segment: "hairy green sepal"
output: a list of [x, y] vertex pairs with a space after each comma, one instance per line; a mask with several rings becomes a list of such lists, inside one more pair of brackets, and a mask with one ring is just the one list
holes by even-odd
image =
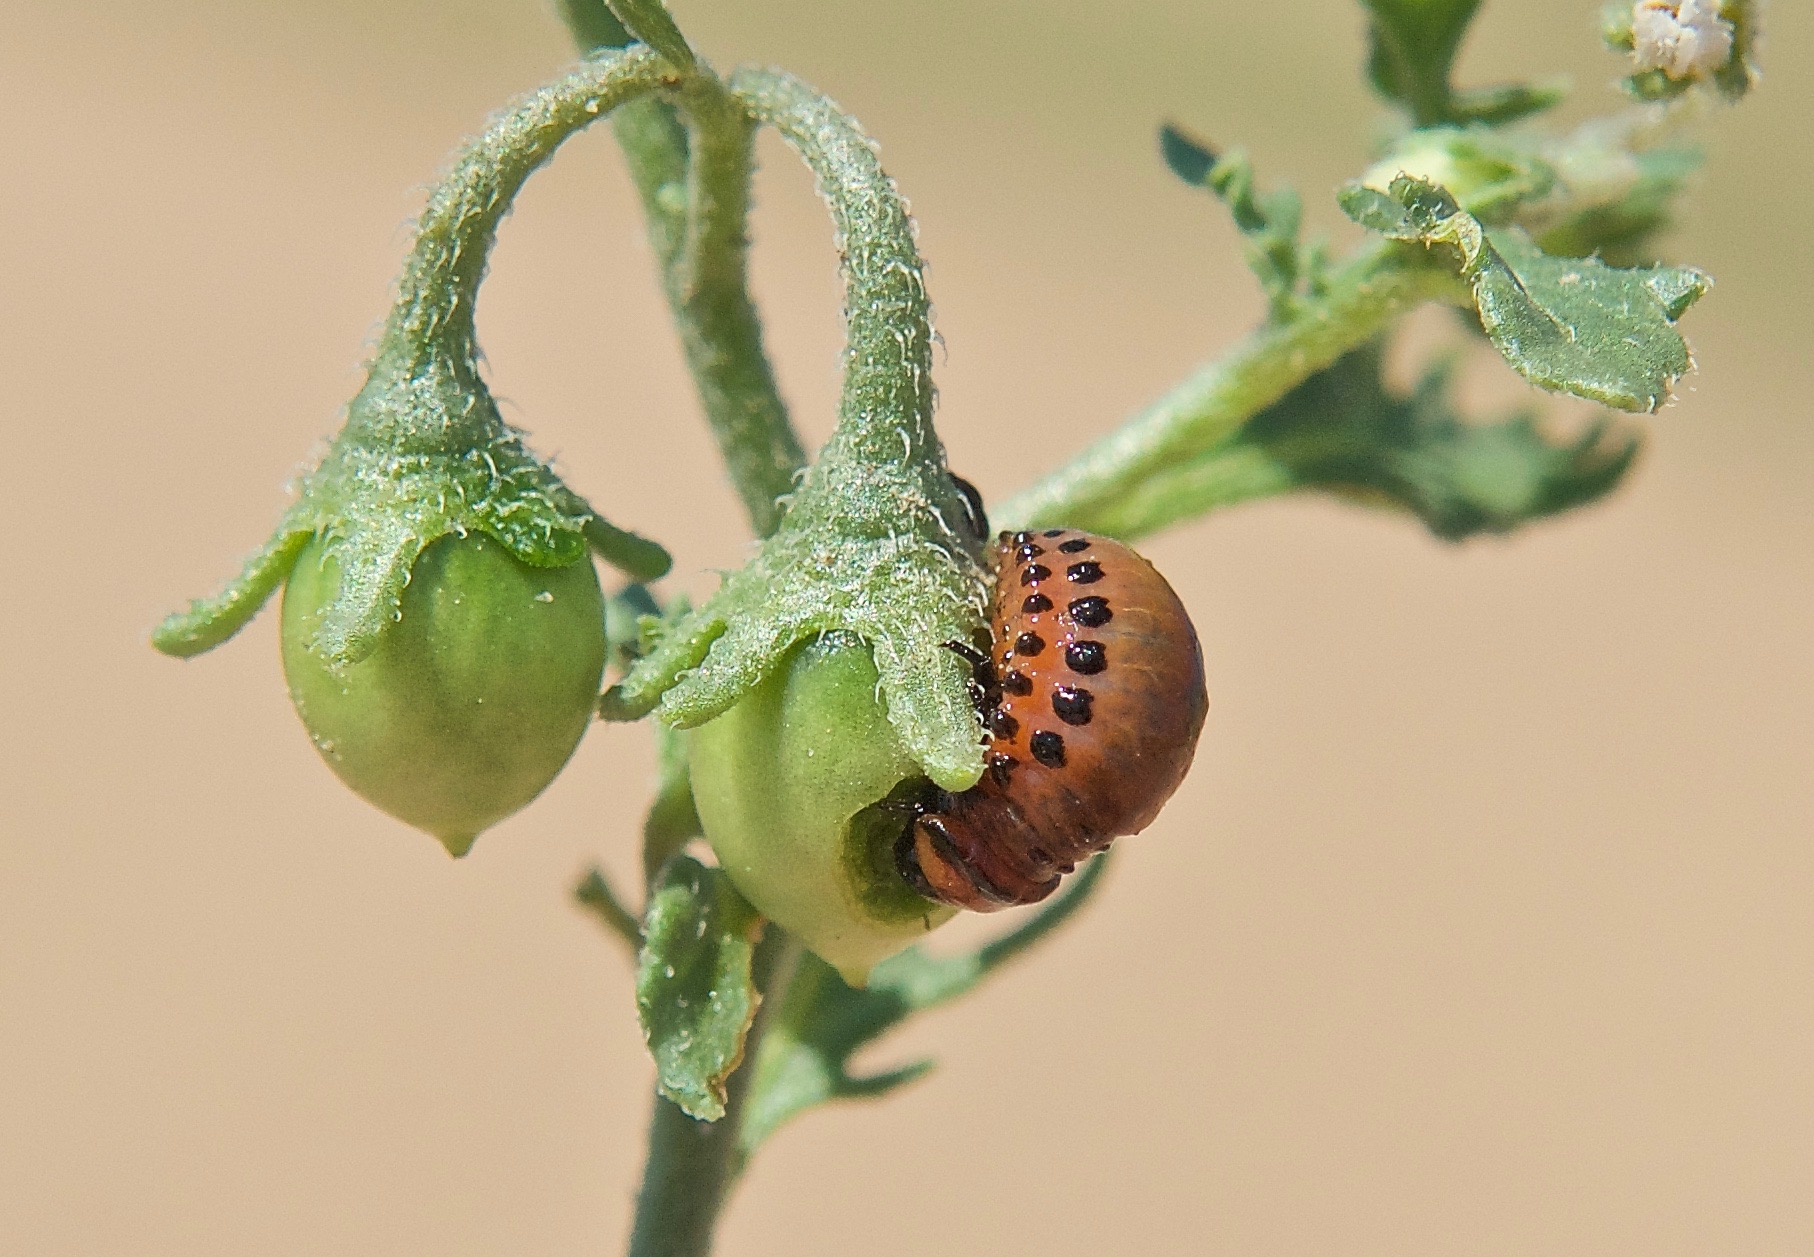
[[683, 855], [670, 859], [653, 890], [644, 925], [644, 941], [637, 965], [636, 998], [640, 1022], [656, 1066], [660, 1092], [697, 1120], [715, 1121], [725, 1115], [726, 1081], [742, 1061], [746, 1039], [761, 999], [752, 978], [752, 958], [763, 920], [720, 872]]
[[1653, 413], [1668, 399], [1674, 382], [1692, 367], [1691, 354], [1673, 324], [1712, 284], [1702, 272], [1683, 267], [1612, 268], [1591, 258], [1548, 257], [1519, 227], [1489, 228], [1461, 208], [1445, 188], [1402, 174], [1383, 191], [1353, 183], [1340, 193], [1341, 206], [1356, 222], [1392, 239], [1442, 247], [1455, 258], [1460, 276], [1469, 283], [1483, 328], [1508, 363], [1538, 387], [1591, 399], [1621, 410]]
[[877, 669], [866, 646], [846, 634], [807, 642], [729, 711], [688, 735], [693, 800], [706, 835], [727, 875], [750, 902], [859, 986], [876, 962], [898, 951], [953, 915], [915, 895], [893, 870], [892, 842], [906, 823], [906, 813], [883, 802], [921, 771], [877, 698]]
[[665, 573], [669, 560], [660, 546], [610, 525], [523, 445], [520, 435], [504, 423], [478, 369], [472, 310], [496, 228], [523, 182], [567, 138], [624, 100], [668, 83], [673, 77], [650, 52], [635, 50], [601, 59], [520, 100], [464, 151], [429, 198], [365, 384], [349, 406], [346, 424], [267, 543], [225, 591], [167, 619], [153, 634], [153, 644], [167, 653], [189, 657], [232, 637], [282, 582], [305, 545], [317, 538], [338, 571], [337, 594], [315, 619], [309, 646], [329, 667], [343, 671], [370, 655], [399, 615], [417, 558], [440, 537], [484, 534], [525, 564], [546, 568], [583, 563], [590, 548], [638, 580]]

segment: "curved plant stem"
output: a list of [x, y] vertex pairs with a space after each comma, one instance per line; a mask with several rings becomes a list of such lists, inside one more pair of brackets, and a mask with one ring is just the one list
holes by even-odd
[[[713, 1234], [725, 1201], [745, 1166], [742, 1127], [753, 1070], [745, 1067], [734, 1072], [726, 1083], [726, 1115], [709, 1124], [695, 1120], [666, 1098], [656, 1094], [648, 1136], [648, 1156], [637, 1200], [627, 1257], [703, 1257], [711, 1251]], [[752, 978], [766, 1000], [749, 1032], [745, 1046], [746, 1059], [753, 1059], [777, 1000], [768, 1001], [769, 995], [787, 989], [801, 956], [798, 943], [771, 923], [752, 960]]]
[[[1326, 291], [1305, 303], [1290, 322], [1262, 327], [1223, 358], [1196, 371], [1155, 404], [991, 512], [999, 526], [1013, 529], [1060, 525], [1109, 531], [1128, 495], [1177, 465], [1222, 443], [1253, 416], [1347, 352], [1369, 341], [1413, 306], [1432, 299], [1466, 299], [1452, 274], [1425, 260], [1422, 252], [1386, 241], [1368, 247], [1330, 276]], [[1253, 494], [1237, 489], [1234, 501]]]
[[524, 183], [568, 138], [629, 100], [678, 81], [674, 71], [647, 50], [634, 49], [585, 64], [520, 101], [463, 150], [447, 175], [437, 184], [419, 221], [377, 357], [398, 353], [397, 368], [406, 374], [424, 371], [431, 360], [446, 354], [472, 369], [475, 303], [497, 229]]
[[740, 67], [730, 78], [731, 93], [754, 120], [774, 127], [812, 169], [832, 214], [845, 278], [846, 346], [838, 428], [820, 461], [855, 458], [870, 464], [908, 464], [938, 447], [932, 424], [931, 335], [930, 310], [921, 263], [904, 203], [880, 164], [873, 144], [844, 113], [815, 89], [783, 71]]
[[[773, 531], [782, 513], [776, 501], [791, 490], [805, 459], [763, 345], [760, 319], [748, 292], [746, 260], [752, 125], [707, 68], [698, 65], [674, 100], [647, 99], [632, 102], [614, 115], [613, 127], [640, 196], [665, 295], [706, 417], [755, 532], [764, 537]], [[627, 46], [632, 39], [600, 0], [562, 0], [562, 14], [582, 52]]]

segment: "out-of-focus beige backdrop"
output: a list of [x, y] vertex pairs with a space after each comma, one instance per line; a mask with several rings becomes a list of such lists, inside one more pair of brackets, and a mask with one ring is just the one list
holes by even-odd
[[[877, 1059], [936, 1051], [939, 1072], [885, 1104], [814, 1113], [769, 1146], [727, 1216], [725, 1254], [1796, 1254], [1814, 1251], [1814, 376], [1810, 361], [1810, 12], [1777, 4], [1765, 91], [1711, 128], [1714, 157], [1673, 242], [1720, 286], [1685, 322], [1703, 370], [1663, 416], [1632, 483], [1608, 504], [1506, 541], [1444, 547], [1405, 522], [1307, 499], [1242, 509], [1151, 545], [1197, 618], [1212, 676], [1213, 716], [1193, 775], [1162, 821], [1126, 849], [1097, 910], [980, 996], [910, 1028]], [[8, 0], [0, 52], [0, 349], [5, 391], [0, 897], [0, 1251], [34, 1255], [553, 1254], [615, 1252], [627, 1222], [649, 1084], [622, 956], [564, 897], [586, 860], [625, 868], [651, 768], [642, 730], [596, 729], [559, 783], [459, 864], [339, 788], [287, 708], [269, 615], [225, 649], [185, 666], [153, 654], [144, 634], [165, 609], [222, 581], [275, 521], [288, 478], [349, 398], [423, 187], [457, 139], [570, 57], [541, 0], [320, 0], [313, 4]], [[1265, 180], [1295, 180], [1320, 226], [1379, 122], [1360, 85], [1361, 21], [1347, 0], [1240, 5], [1164, 0], [677, 0], [682, 19], [713, 59], [777, 61], [818, 82], [866, 121], [918, 212], [944, 337], [942, 428], [957, 466], [996, 496], [1106, 427], [1239, 333], [1260, 307], [1222, 212], [1163, 172], [1152, 136], [1164, 116], [1253, 151]], [[616, 520], [661, 534], [689, 573], [739, 562], [742, 524], [711, 466], [612, 142], [600, 133], [564, 150], [507, 224], [481, 314], [485, 349], [510, 412]], [[829, 428], [839, 327], [829, 234], [803, 173], [765, 145], [756, 270], [787, 392], [814, 437]], [[1592, 0], [1492, 0], [1462, 66], [1465, 80], [1567, 72], [1584, 109], [1613, 103]], [[1524, 386], [1491, 368], [1469, 384], [1479, 401], [1520, 402]]]

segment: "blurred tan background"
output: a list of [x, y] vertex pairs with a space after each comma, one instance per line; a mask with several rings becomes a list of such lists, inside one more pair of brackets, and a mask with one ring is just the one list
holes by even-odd
[[[1664, 415], [1631, 485], [1605, 506], [1504, 541], [1445, 548], [1408, 523], [1306, 499], [1241, 509], [1151, 546], [1199, 620], [1215, 699], [1202, 755], [1175, 806], [1125, 854], [1096, 911], [981, 995], [910, 1028], [882, 1056], [937, 1052], [933, 1079], [881, 1105], [814, 1113], [769, 1146], [726, 1220], [724, 1254], [1814, 1253], [1814, 384], [1810, 324], [1814, 13], [1776, 4], [1765, 91], [1711, 128], [1714, 157], [1673, 243], [1720, 286], [1685, 322], [1703, 370]], [[0, 359], [5, 385], [0, 901], [0, 1252], [38, 1255], [570, 1254], [618, 1251], [638, 1169], [648, 1081], [622, 955], [565, 898], [585, 861], [626, 869], [651, 767], [643, 730], [595, 729], [566, 776], [460, 864], [339, 788], [287, 708], [268, 615], [230, 646], [187, 666], [154, 655], [143, 639], [163, 611], [220, 583], [274, 523], [288, 478], [350, 397], [423, 186], [461, 135], [570, 58], [543, 0], [7, 2], [0, 52]], [[676, 0], [682, 20], [713, 59], [781, 62], [824, 86], [872, 129], [919, 215], [944, 337], [942, 428], [956, 465], [996, 497], [1122, 417], [1240, 332], [1260, 307], [1222, 212], [1163, 172], [1152, 136], [1164, 116], [1253, 151], [1264, 179], [1295, 181], [1316, 224], [1337, 228], [1329, 189], [1358, 166], [1381, 116], [1360, 87], [1361, 19], [1350, 0], [1231, 4], [1128, 0], [1105, 25], [1079, 0]], [[615, 520], [662, 535], [690, 574], [739, 562], [742, 522], [712, 469], [613, 145], [602, 133], [566, 149], [508, 223], [481, 315], [493, 376], [514, 417]], [[756, 268], [786, 389], [814, 437], [829, 427], [839, 326], [829, 234], [803, 172], [765, 146]], [[1462, 66], [1468, 83], [1557, 70], [1574, 76], [1578, 114], [1613, 103], [1592, 0], [1492, 0]], [[1488, 363], [1469, 387], [1484, 402], [1522, 401], [1524, 386]]]

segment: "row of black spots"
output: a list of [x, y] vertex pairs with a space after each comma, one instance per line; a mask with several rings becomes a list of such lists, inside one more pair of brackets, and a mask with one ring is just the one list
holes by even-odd
[[[1070, 671], [1083, 675], [1097, 675], [1107, 668], [1106, 646], [1098, 641], [1082, 639], [1067, 644], [1064, 650], [1065, 665]], [[1011, 656], [1026, 659], [1036, 658], [1045, 651], [1048, 642], [1036, 632], [1029, 630], [1017, 635], [1011, 649]]]
[[[1034, 759], [1043, 766], [1053, 769], [1063, 768], [1066, 762], [1065, 745], [1062, 734], [1048, 730], [1035, 730], [1029, 740], [1029, 748]], [[1013, 772], [1020, 762], [1007, 753], [995, 753], [987, 758], [987, 770], [995, 784], [1004, 788], [1009, 786]]]

